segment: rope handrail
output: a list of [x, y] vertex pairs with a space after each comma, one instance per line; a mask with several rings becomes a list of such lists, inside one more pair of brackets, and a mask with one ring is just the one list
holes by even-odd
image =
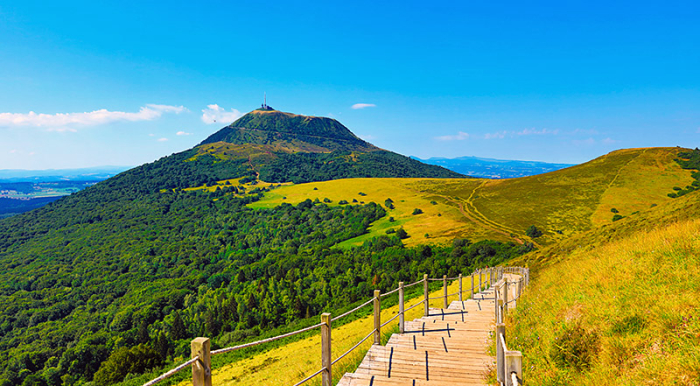
[[444, 279], [442, 278], [428, 278], [428, 281], [441, 281]]
[[398, 286], [397, 288], [388, 292], [381, 294], [380, 293], [380, 298], [382, 298], [386, 296], [390, 295], [398, 291], [399, 290]]
[[425, 300], [421, 300], [421, 301], [412, 306], [408, 308], [404, 309], [404, 314], [408, 311], [421, 305], [425, 302]]
[[343, 358], [355, 349], [375, 333], [375, 330], [372, 330], [369, 334], [362, 339], [356, 344], [348, 350], [333, 361], [332, 360], [332, 364], [334, 364]]
[[400, 313], [397, 314], [385, 322], [386, 323], [381, 324], [380, 328], [385, 326], [395, 319], [400, 316]]
[[371, 303], [374, 301], [374, 298], [371, 298], [371, 299], [364, 303], [358, 306], [357, 307], [331, 319], [331, 321], [335, 321], [348, 315], [354, 312]]
[[326, 370], [326, 367], [321, 368], [321, 369], [307, 377], [294, 385], [294, 386], [298, 386], [308, 381], [319, 374], [325, 370]]
[[503, 334], [499, 334], [500, 341], [502, 345], [503, 350], [504, 352], [508, 351], [507, 348], [505, 341], [505, 336], [504, 338]]
[[165, 373], [154, 379], [144, 384], [143, 386], [150, 386], [154, 385], [159, 382], [168, 378], [178, 372], [191, 365], [199, 359], [198, 357], [194, 357], [189, 360]]
[[404, 285], [404, 289], [411, 287], [424, 282], [424, 279], [422, 279], [418, 281], [407, 285]]
[[237, 350], [240, 349], [255, 346], [261, 344], [270, 342], [284, 338], [296, 335], [320, 327], [325, 323], [320, 323], [315, 325], [304, 328], [299, 330], [284, 334], [269, 338], [254, 342], [247, 343], [242, 345], [235, 346], [211, 351], [211, 356]]

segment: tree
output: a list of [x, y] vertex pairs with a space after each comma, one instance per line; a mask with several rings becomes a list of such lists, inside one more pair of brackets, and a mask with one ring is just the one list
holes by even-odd
[[404, 239], [408, 238], [408, 234], [407, 233], [403, 228], [399, 228], [396, 232], [396, 234], [399, 238], [400, 239]]
[[537, 226], [531, 225], [526, 231], [526, 235], [532, 238], [536, 238], [542, 236], [543, 232], [536, 227]]
[[179, 311], [175, 311], [175, 315], [171, 329], [171, 334], [172, 340], [178, 340], [183, 339], [187, 337], [187, 333], [186, 328], [182, 319], [180, 315]]
[[412, 214], [415, 215], [421, 214], [424, 212], [421, 209], [417, 208], [415, 208]]

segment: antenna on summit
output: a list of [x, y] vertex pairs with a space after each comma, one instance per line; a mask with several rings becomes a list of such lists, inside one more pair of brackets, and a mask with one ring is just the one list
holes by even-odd
[[264, 93], [264, 101], [261, 107], [262, 107], [263, 110], [267, 110], [268, 108], [268, 107], [266, 103], [266, 93]]

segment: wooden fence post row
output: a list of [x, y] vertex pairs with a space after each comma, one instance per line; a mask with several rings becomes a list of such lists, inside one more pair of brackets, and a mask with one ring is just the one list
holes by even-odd
[[399, 282], [399, 295], [398, 293], [399, 301], [399, 331], [402, 335], [404, 332], [404, 327], [405, 323], [404, 314], [404, 287], [403, 289], [404, 284], [403, 282]]

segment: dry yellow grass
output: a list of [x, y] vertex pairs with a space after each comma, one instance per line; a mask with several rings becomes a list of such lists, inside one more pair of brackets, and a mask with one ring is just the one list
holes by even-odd
[[[525, 375], [530, 383], [540, 385], [694, 385], [700, 384], [700, 283], [693, 274], [700, 269], [700, 219], [691, 219], [639, 231], [625, 238], [602, 245], [592, 250], [576, 249], [566, 255], [560, 263], [549, 266], [537, 272], [519, 307], [506, 321], [513, 327], [509, 344], [514, 350], [523, 350]], [[589, 358], [581, 369], [576, 369], [577, 358]], [[568, 353], [565, 361], [560, 353]]]
[[[457, 207], [438, 195], [420, 191], [420, 184], [425, 182], [446, 183], [454, 180], [433, 179], [359, 178], [309, 183], [281, 187], [265, 194], [264, 199], [249, 206], [259, 208], [275, 206], [284, 203], [297, 204], [307, 199], [323, 201], [326, 197], [332, 201], [331, 205], [337, 205], [340, 200], [345, 200], [352, 204], [374, 202], [383, 206], [387, 198], [392, 198], [395, 208], [387, 211], [387, 216], [372, 224], [369, 234], [347, 241], [342, 245], [359, 245], [367, 238], [385, 234], [385, 229], [403, 227], [411, 237], [403, 241], [408, 246], [430, 243], [446, 243], [466, 234], [484, 234], [478, 226], [465, 220]], [[412, 215], [415, 208], [421, 209], [423, 213], [419, 215]], [[389, 217], [394, 217], [395, 223], [389, 223]], [[434, 200], [438, 205], [431, 204]], [[358, 193], [365, 193], [364, 197]], [[354, 198], [357, 202], [353, 203]]]
[[[328, 198], [336, 205], [340, 200], [364, 202], [374, 201], [382, 206], [387, 198], [391, 198], [396, 208], [388, 211], [388, 216], [372, 224], [369, 234], [344, 242], [341, 246], [359, 245], [366, 239], [384, 234], [387, 228], [402, 226], [412, 236], [404, 242], [409, 246], [430, 243], [447, 243], [458, 237], [476, 240], [488, 239], [519, 242], [532, 241], [537, 245], [551, 245], [577, 234], [611, 223], [613, 215], [611, 208], [617, 208], [622, 216], [630, 216], [655, 204], [661, 205], [672, 200], [667, 196], [674, 186], [685, 186], [691, 183], [690, 171], [681, 169], [673, 160], [681, 149], [676, 148], [621, 149], [581, 165], [541, 175], [506, 180], [464, 179], [411, 179], [359, 178], [310, 183], [283, 187], [266, 194], [263, 200], [250, 206], [257, 207], [270, 207], [285, 202], [296, 204], [308, 198], [312, 200]], [[532, 240], [524, 234], [529, 225], [535, 225], [545, 232], [543, 237]], [[422, 209], [424, 214], [412, 215], [414, 208]], [[387, 217], [393, 217], [397, 221], [390, 224]]]

